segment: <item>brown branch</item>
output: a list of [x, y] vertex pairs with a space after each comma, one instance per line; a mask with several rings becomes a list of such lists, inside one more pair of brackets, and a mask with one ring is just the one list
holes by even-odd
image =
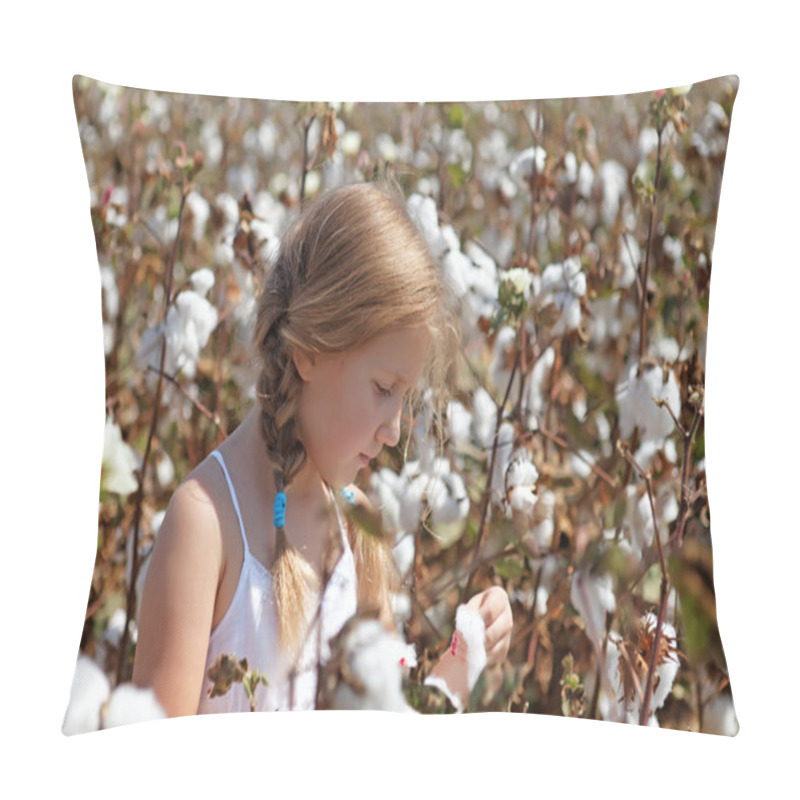
[[595, 464], [592, 463], [575, 448], [568, 443], [564, 438], [547, 430], [540, 425], [537, 429], [524, 435], [524, 438], [529, 438], [539, 434], [575, 455], [589, 467], [591, 471], [612, 488], [618, 488], [616, 481], [606, 472]]
[[[126, 619], [119, 645], [116, 680], [118, 684], [128, 679], [126, 652], [128, 647], [130, 632], [130, 624], [135, 614], [136, 596], [136, 584], [139, 568], [138, 550], [139, 532], [146, 474], [160, 410], [163, 385], [163, 377], [166, 355], [166, 335], [162, 340], [159, 371], [154, 402], [154, 406], [134, 502], [134, 517], [132, 525], [132, 559], [130, 584], [128, 588], [126, 607]], [[170, 259], [166, 281], [165, 304], [163, 318], [165, 324], [172, 299], [173, 276], [180, 242], [181, 226], [186, 199], [191, 188], [187, 185], [182, 185], [181, 201], [178, 213], [178, 225]]]
[[701, 403], [696, 407], [694, 417], [689, 431], [684, 433], [683, 441], [684, 457], [682, 468], [681, 485], [681, 498], [679, 510], [679, 522], [676, 528], [675, 547], [679, 549], [682, 543], [689, 510], [688, 487], [691, 449], [693, 441], [698, 429], [700, 420], [703, 415], [703, 407]]
[[652, 696], [655, 671], [662, 635], [662, 629], [666, 615], [666, 610], [669, 587], [669, 579], [666, 573], [662, 575], [658, 616], [652, 649], [650, 655], [644, 695], [640, 712], [639, 725], [647, 725], [649, 715], [649, 708]]
[[470, 565], [468, 578], [462, 593], [461, 603], [465, 603], [474, 578], [478, 556], [485, 532], [488, 509], [492, 492], [492, 481], [497, 451], [499, 435], [503, 414], [520, 361], [520, 354], [517, 352], [503, 400], [497, 406], [497, 410], [493, 440], [487, 476], [487, 484], [484, 494], [480, 521], [472, 561]]
[[660, 179], [662, 159], [662, 139], [663, 127], [659, 127], [657, 134], [657, 160], [654, 187], [654, 193], [651, 203], [650, 209], [644, 271], [642, 282], [642, 294], [640, 306], [639, 364], [638, 369], [638, 375], [642, 375], [642, 368], [645, 352], [647, 296], [647, 288], [649, 273], [651, 248], [653, 234], [655, 213]]
[[158, 370], [149, 365], [147, 369], [164, 378], [177, 388], [184, 397], [188, 400], [207, 418], [218, 427], [224, 439], [228, 435], [223, 423], [218, 414], [211, 411], [202, 403], [198, 400], [190, 395], [188, 391], [180, 384], [176, 378], [162, 370]]

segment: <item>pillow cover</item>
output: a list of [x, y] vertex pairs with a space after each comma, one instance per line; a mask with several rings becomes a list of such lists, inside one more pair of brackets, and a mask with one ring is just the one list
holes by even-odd
[[[329, 707], [407, 707], [432, 714], [453, 708], [426, 680], [434, 659], [446, 648], [465, 597], [496, 584], [510, 597], [514, 622], [509, 656], [500, 665], [471, 664], [469, 709], [554, 714], [732, 735], [739, 730], [716, 616], [705, 469], [703, 401], [707, 323], [714, 231], [736, 80], [734, 76], [651, 93], [609, 97], [475, 103], [297, 103], [173, 94], [114, 86], [76, 75], [73, 96], [91, 193], [91, 216], [101, 273], [107, 412], [101, 482], [97, 556], [65, 732], [72, 733], [165, 715], [153, 694], [130, 684], [136, 641], [136, 615], [149, 557], [170, 496], [184, 477], [235, 428], [255, 399], [256, 372], [250, 350], [258, 277], [299, 208], [330, 187], [379, 179], [398, 185], [458, 303], [463, 355], [443, 414], [423, 395], [408, 431], [409, 449], [388, 448], [375, 468], [362, 472], [362, 488], [380, 512], [380, 532], [391, 540], [399, 586], [391, 601], [399, 632], [415, 650], [390, 647], [372, 628], [347, 626], [336, 643], [359, 679], [358, 702], [342, 699], [342, 671], [328, 675]], [[220, 692], [262, 690], [243, 653], [233, 653], [215, 672]], [[376, 672], [391, 680], [392, 696], [370, 690]], [[436, 450], [436, 430], [444, 432], [444, 449]]]

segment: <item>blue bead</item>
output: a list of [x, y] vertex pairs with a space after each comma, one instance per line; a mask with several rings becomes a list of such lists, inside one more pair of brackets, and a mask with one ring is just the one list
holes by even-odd
[[276, 496], [274, 504], [274, 527], [283, 527], [285, 522], [285, 513], [287, 501], [285, 493], [279, 492]]

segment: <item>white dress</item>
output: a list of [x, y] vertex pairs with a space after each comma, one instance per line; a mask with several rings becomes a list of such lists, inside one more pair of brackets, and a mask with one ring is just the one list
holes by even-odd
[[213, 455], [223, 470], [240, 527], [243, 543], [244, 557], [235, 594], [223, 618], [211, 632], [202, 692], [197, 710], [198, 714], [250, 710], [250, 703], [240, 682], [235, 682], [224, 696], [212, 698], [208, 696], [212, 684], [207, 671], [224, 652], [238, 659], [246, 658], [250, 669], [254, 668], [267, 677], [268, 687], [261, 684], [255, 689], [256, 710], [313, 710], [316, 693], [318, 660], [325, 664], [330, 655], [329, 640], [339, 632], [347, 620], [356, 613], [357, 593], [355, 562], [338, 508], [336, 512], [344, 548], [323, 594], [320, 612], [306, 639], [298, 668], [292, 680], [289, 674], [291, 664], [279, 644], [276, 611], [270, 572], [250, 553], [236, 493], [222, 455], [214, 450]]

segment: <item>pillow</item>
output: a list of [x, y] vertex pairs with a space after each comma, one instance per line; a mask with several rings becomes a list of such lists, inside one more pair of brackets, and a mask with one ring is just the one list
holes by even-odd
[[[463, 357], [453, 375], [451, 402], [439, 410], [424, 393], [407, 430], [408, 453], [389, 447], [360, 479], [391, 549], [398, 585], [391, 602], [399, 633], [414, 649], [390, 647], [367, 621], [355, 619], [331, 645], [356, 673], [359, 702], [342, 690], [342, 669], [325, 674], [326, 707], [385, 707], [369, 680], [379, 673], [392, 683], [391, 706], [429, 713], [461, 709], [446, 687], [428, 679], [433, 662], [451, 647], [455, 623], [469, 644], [469, 710], [538, 713], [733, 735], [739, 730], [716, 616], [704, 442], [705, 351], [714, 235], [736, 77], [625, 96], [476, 103], [300, 103], [176, 94], [114, 86], [76, 75], [72, 89], [89, 183], [102, 289], [107, 411], [101, 480], [97, 555], [65, 734], [166, 715], [152, 691], [131, 685], [138, 607], [151, 552], [170, 497], [185, 476], [239, 424], [254, 400], [257, 372], [249, 347], [260, 274], [299, 209], [330, 188], [373, 180], [394, 183], [423, 235], [457, 303]], [[465, 599], [493, 585], [505, 589], [514, 616], [510, 647], [502, 663], [489, 663], [463, 607]], [[259, 674], [236, 652], [215, 671], [219, 691], [259, 696]]]

